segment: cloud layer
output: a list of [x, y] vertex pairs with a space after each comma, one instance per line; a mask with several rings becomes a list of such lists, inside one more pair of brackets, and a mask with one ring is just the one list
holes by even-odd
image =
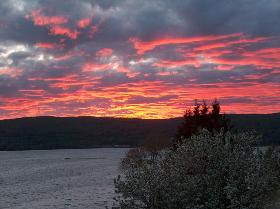
[[223, 111], [230, 113], [268, 113], [280, 111], [280, 28], [278, 27], [280, 18], [280, 4], [278, 0], [239, 0], [231, 1], [209, 0], [99, 0], [71, 0], [67, 1], [49, 0], [11, 0], [0, 2], [1, 19], [0, 24], [0, 119], [28, 116], [45, 115], [68, 116], [86, 115], [99, 116], [162, 118], [181, 116], [185, 108], [193, 104], [194, 99], [210, 99], [217, 98], [222, 102]]

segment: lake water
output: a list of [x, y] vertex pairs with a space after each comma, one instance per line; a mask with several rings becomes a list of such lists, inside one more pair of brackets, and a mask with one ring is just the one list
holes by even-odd
[[106, 206], [111, 206], [114, 193], [113, 179], [118, 175], [119, 171], [118, 169], [120, 160], [124, 156], [128, 149], [106, 148], [98, 149], [55, 150], [39, 151], [12, 151], [6, 152], [0, 151], [0, 209], [51, 209], [55, 208], [60, 209], [68, 208], [87, 209], [100, 209]]

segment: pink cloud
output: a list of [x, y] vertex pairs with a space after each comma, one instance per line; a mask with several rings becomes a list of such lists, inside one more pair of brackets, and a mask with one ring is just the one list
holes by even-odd
[[70, 29], [66, 27], [57, 25], [55, 25], [50, 27], [50, 34], [55, 35], [63, 35], [69, 37], [71, 39], [77, 39], [77, 38], [79, 34], [79, 32], [75, 30]]
[[80, 19], [77, 23], [77, 27], [81, 28], [82, 29], [86, 28], [87, 27], [91, 24], [91, 19], [89, 18], [83, 18], [85, 19]]
[[183, 44], [187, 44], [200, 42], [211, 41], [220, 40], [230, 38], [238, 37], [242, 36], [242, 33], [239, 33], [235, 34], [223, 35], [213, 36], [215, 35], [207, 36], [192, 37], [172, 38], [162, 38], [150, 41], [142, 41], [136, 38], [130, 38], [129, 40], [133, 45], [139, 55], [141, 55], [148, 51], [150, 51], [156, 48], [156, 47], [170, 45]]
[[96, 56], [101, 57], [106, 57], [112, 55], [113, 50], [110, 48], [103, 48], [99, 50], [96, 54]]
[[5, 68], [0, 68], [0, 76], [3, 75], [1, 76], [5, 75], [3, 76], [8, 76], [15, 79], [19, 77], [23, 74], [23, 69], [15, 67], [3, 67]]
[[226, 71], [231, 70], [235, 67], [234, 66], [228, 65], [219, 65], [214, 68], [221, 71]]
[[82, 68], [82, 71], [85, 72], [90, 72], [103, 71], [108, 69], [109, 67], [110, 69], [110, 65], [106, 64], [90, 63], [85, 63]]
[[32, 10], [31, 14], [26, 16], [27, 19], [31, 18], [34, 24], [34, 25], [41, 26], [56, 25], [63, 24], [68, 22], [68, 18], [64, 16], [45, 16], [43, 13], [42, 9], [38, 9], [33, 11]]
[[61, 44], [52, 43], [48, 42], [38, 42], [34, 45], [37, 47], [43, 49], [59, 49], [63, 48], [63, 45]]

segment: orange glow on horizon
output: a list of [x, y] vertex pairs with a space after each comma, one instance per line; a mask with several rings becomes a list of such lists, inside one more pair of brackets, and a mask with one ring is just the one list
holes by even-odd
[[[218, 87], [201, 87], [194, 86], [190, 88], [177, 86], [176, 88], [170, 88], [169, 85], [162, 82], [145, 82], [136, 84], [126, 84], [115, 87], [110, 87], [88, 91], [83, 89], [73, 94], [62, 93], [55, 96], [49, 95], [43, 90], [20, 90], [27, 97], [31, 97], [28, 99], [23, 99], [19, 98], [4, 100], [6, 105], [0, 109], [13, 112], [8, 117], [2, 116], [1, 119], [29, 116], [36, 116], [38, 105], [42, 115], [71, 116], [78, 116], [82, 115], [89, 116], [96, 116], [105, 117], [103, 116], [118, 117], [157, 119], [180, 117], [184, 113], [185, 109], [191, 106], [198, 95], [206, 99], [210, 102], [213, 98], [225, 98], [231, 95], [231, 99], [250, 96], [250, 97], [258, 100], [259, 95], [274, 97], [277, 101], [280, 93], [279, 87], [272, 84], [258, 84], [245, 87], [233, 87], [229, 84], [222, 84]], [[252, 103], [245, 103], [233, 102], [230, 104], [223, 104], [223, 99], [221, 101], [222, 111], [228, 113], [270, 113], [279, 111], [279, 106], [276, 104], [269, 104], [269, 111], [265, 112], [266, 107], [261, 105], [262, 101], [257, 106]], [[94, 102], [100, 100], [96, 106], [87, 105], [84, 107], [76, 107], [72, 110], [68, 110], [60, 111], [65, 108], [57, 104], [65, 105], [65, 107], [74, 103], [83, 104]], [[276, 90], [267, 93], [267, 88]], [[172, 97], [167, 97], [174, 94], [178, 96]], [[72, 80], [69, 85], [75, 85]], [[85, 85], [86, 83], [75, 84], [78, 85]], [[40, 101], [36, 100], [40, 97]]]
[[[185, 109], [193, 105], [195, 99], [206, 99], [210, 102], [216, 97], [221, 103], [222, 111], [228, 113], [271, 113], [280, 111], [280, 85], [275, 81], [280, 75], [280, 48], [263, 45], [256, 47], [258, 43], [269, 43], [271, 37], [249, 37], [241, 33], [220, 35], [174, 38], [161, 38], [150, 41], [142, 41], [137, 38], [131, 38], [125, 43], [130, 54], [123, 52], [111, 45], [101, 46], [95, 44], [82, 47], [76, 46], [75, 42], [79, 40], [85, 27], [91, 28], [89, 19], [81, 19], [77, 27], [77, 21], [74, 22], [76, 29], [64, 25], [69, 20], [59, 16], [47, 17], [39, 12], [33, 13], [34, 23], [40, 26], [47, 26], [49, 35], [60, 37], [58, 42], [35, 42], [31, 47], [17, 44], [6, 47], [6, 54], [1, 55], [6, 63], [14, 64], [9, 59], [10, 54], [26, 52], [31, 54], [28, 60], [32, 60], [34, 65], [27, 65], [28, 69], [12, 67], [0, 67], [0, 74], [6, 82], [7, 94], [0, 95], [0, 119], [37, 116], [39, 106], [41, 115], [66, 116], [81, 116], [118, 117], [156, 119], [179, 117], [183, 115]], [[18, 79], [23, 79], [24, 83], [17, 85]], [[67, 48], [67, 41], [75, 44]], [[14, 84], [13, 94], [8, 94]], [[31, 53], [32, 49], [37, 51]]]

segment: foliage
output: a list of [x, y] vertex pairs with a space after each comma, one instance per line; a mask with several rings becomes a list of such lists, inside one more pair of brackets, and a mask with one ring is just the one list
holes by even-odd
[[154, 134], [147, 135], [149, 136], [145, 138], [142, 145], [142, 149], [144, 149], [148, 155], [152, 158], [156, 158], [161, 151], [162, 150], [166, 148], [168, 148], [172, 146], [172, 142], [171, 138], [169, 138], [162, 134], [158, 134], [152, 133]]
[[149, 158], [143, 150], [128, 161], [122, 170], [122, 174], [115, 181], [115, 185], [117, 194], [116, 199], [117, 208], [124, 209], [208, 209], [264, 209], [272, 207], [277, 196], [280, 185], [280, 153], [277, 149], [261, 150], [256, 147], [258, 141], [258, 137], [250, 133], [239, 133], [233, 134], [229, 132], [213, 134], [204, 129], [200, 132], [187, 140], [183, 140], [181, 145], [175, 150], [167, 150], [161, 153], [157, 158]]
[[192, 136], [194, 134], [198, 133], [199, 130], [205, 128], [211, 132], [221, 132], [222, 129], [225, 132], [229, 130], [229, 123], [228, 119], [226, 119], [225, 115], [220, 113], [221, 108], [219, 102], [216, 100], [214, 100], [211, 106], [211, 107], [207, 105], [204, 99], [202, 104], [199, 104], [196, 100], [193, 110], [189, 109], [187, 109], [184, 115], [184, 120], [183, 125], [179, 126], [176, 137], [176, 144], [180, 144], [181, 143], [183, 138], [188, 138]]

